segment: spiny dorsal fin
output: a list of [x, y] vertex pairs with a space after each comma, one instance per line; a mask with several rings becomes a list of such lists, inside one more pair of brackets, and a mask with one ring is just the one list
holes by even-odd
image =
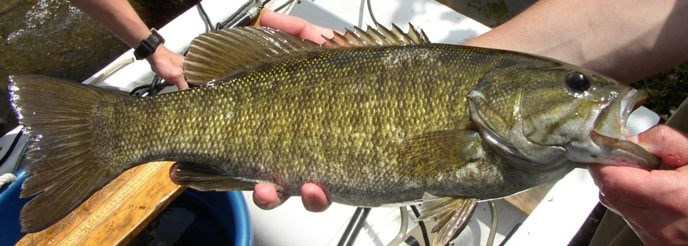
[[284, 32], [266, 27], [239, 27], [241, 28], [224, 29], [203, 34], [193, 40], [189, 48], [184, 64], [185, 75], [188, 82], [192, 84], [204, 84], [220, 76], [249, 67], [253, 64], [265, 59], [300, 51], [322, 49], [319, 45], [307, 40], [303, 40]]
[[422, 30], [416, 29], [413, 25], [409, 24], [409, 31], [405, 34], [397, 25], [392, 25], [392, 29], [388, 29], [378, 24], [375, 29], [369, 26], [365, 31], [355, 26], [353, 31], [348, 29], [342, 34], [335, 32], [332, 38], [327, 38], [323, 46], [327, 48], [340, 48], [351, 47], [374, 46], [400, 45], [423, 44], [430, 43], [429, 40]]

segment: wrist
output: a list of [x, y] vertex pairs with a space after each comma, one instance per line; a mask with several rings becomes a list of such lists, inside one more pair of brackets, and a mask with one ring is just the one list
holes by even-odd
[[137, 60], [141, 60], [142, 59], [147, 58], [154, 54], [157, 50], [165, 41], [163, 37], [158, 33], [156, 29], [152, 28], [150, 35], [145, 38], [141, 40], [137, 47], [135, 47], [134, 54]]
[[157, 46], [155, 50], [148, 56], [143, 59], [147, 60], [149, 63], [153, 64], [160, 60], [164, 55], [165, 51], [164, 52], [165, 47], [164, 44], [160, 44], [162, 45]]

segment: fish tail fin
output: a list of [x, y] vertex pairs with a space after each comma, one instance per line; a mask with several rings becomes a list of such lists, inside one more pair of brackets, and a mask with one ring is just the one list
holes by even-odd
[[23, 232], [33, 232], [42, 230], [61, 219], [92, 194], [124, 171], [127, 167], [120, 167], [112, 161], [109, 149], [104, 148], [107, 131], [98, 131], [108, 124], [106, 114], [112, 110], [114, 102], [122, 100], [125, 94], [88, 86], [73, 82], [35, 75], [9, 76], [10, 99], [20, 123], [24, 126], [31, 138], [25, 157], [28, 177], [22, 185], [21, 197], [36, 196], [22, 207], [20, 218]]

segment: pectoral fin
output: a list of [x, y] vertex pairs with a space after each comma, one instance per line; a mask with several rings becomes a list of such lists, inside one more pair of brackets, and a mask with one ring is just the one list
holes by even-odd
[[204, 191], [209, 190], [221, 191], [232, 190], [251, 190], [258, 183], [263, 182], [263, 180], [251, 179], [238, 177], [234, 177], [213, 167], [212, 165], [208, 165], [197, 163], [177, 162], [170, 169], [170, 178], [176, 184], [188, 186], [195, 189]]
[[455, 169], [459, 166], [483, 158], [484, 152], [482, 148], [480, 135], [477, 131], [463, 130], [453, 130], [455, 129], [431, 132], [407, 139], [401, 145], [399, 158], [399, 162], [407, 166], [415, 168], [417, 172], [421, 172], [429, 170], [441, 171], [448, 168]]
[[437, 233], [431, 245], [446, 245], [458, 236], [460, 232], [464, 229], [473, 213], [477, 204], [477, 199], [473, 198], [463, 198], [441, 197], [440, 198], [426, 199], [421, 207], [421, 215], [417, 220], [426, 221], [435, 221], [437, 224], [432, 228], [431, 233]]

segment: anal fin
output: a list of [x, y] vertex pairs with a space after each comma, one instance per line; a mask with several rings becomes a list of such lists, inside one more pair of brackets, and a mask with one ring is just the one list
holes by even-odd
[[226, 173], [211, 166], [198, 163], [182, 162], [176, 162], [170, 169], [170, 177], [173, 182], [180, 185], [188, 186], [194, 189], [203, 191], [212, 190], [216, 191], [239, 190], [251, 190], [258, 183], [263, 182], [263, 180], [251, 179], [231, 176]]

